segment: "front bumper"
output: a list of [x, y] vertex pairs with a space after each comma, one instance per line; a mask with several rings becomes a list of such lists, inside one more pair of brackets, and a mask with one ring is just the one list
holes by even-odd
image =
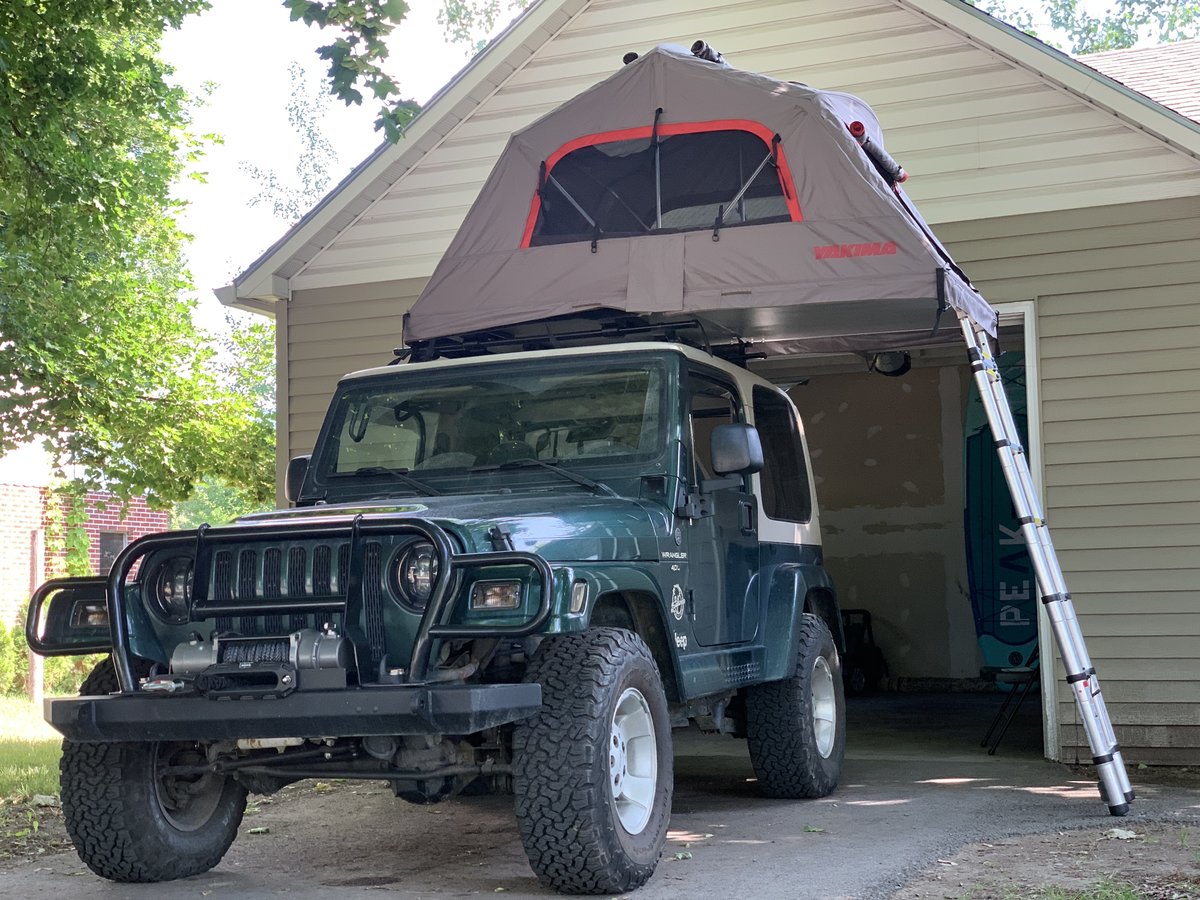
[[479, 685], [392, 685], [295, 692], [279, 699], [213, 700], [201, 697], [163, 697], [139, 692], [45, 701], [45, 719], [69, 740], [82, 742], [193, 740], [210, 741], [249, 738], [440, 734], [465, 735], [519, 720], [537, 712], [541, 706], [541, 685], [520, 683]]

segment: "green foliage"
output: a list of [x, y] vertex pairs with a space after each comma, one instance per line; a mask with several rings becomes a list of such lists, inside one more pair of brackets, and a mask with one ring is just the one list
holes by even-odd
[[0, 696], [5, 696], [15, 692], [19, 685], [23, 683], [22, 675], [26, 667], [17, 660], [7, 625], [0, 624]]
[[170, 523], [172, 529], [193, 529], [203, 524], [218, 525], [225, 524], [244, 514], [269, 508], [271, 504], [258, 504], [248, 503], [244, 495], [238, 488], [212, 478], [208, 478], [196, 485], [193, 495], [186, 500], [176, 504], [172, 509]]
[[[24, 633], [24, 610], [18, 623], [11, 627], [0, 624], [0, 697], [8, 696], [15, 697], [25, 695], [29, 668], [29, 652]], [[45, 695], [76, 695], [83, 680], [103, 655], [47, 657], [43, 659], [43, 682]]]
[[52, 576], [84, 576], [92, 574], [90, 556], [90, 540], [85, 527], [88, 520], [88, 509], [86, 503], [86, 492], [79, 481], [54, 484], [47, 495], [45, 511], [45, 549]]
[[228, 333], [214, 369], [220, 386], [232, 408], [231, 420], [238, 426], [227, 430], [220, 436], [219, 452], [224, 462], [220, 476], [206, 476], [196, 485], [192, 496], [173, 507], [171, 521], [172, 528], [194, 528], [201, 524], [222, 524], [246, 513], [273, 508], [275, 496], [275, 323], [258, 319], [242, 323], [229, 314], [227, 318]]
[[416, 112], [417, 104], [399, 99], [400, 89], [394, 80], [384, 72], [381, 63], [389, 57], [385, 39], [407, 15], [410, 6], [403, 0], [283, 0], [293, 20], [301, 20], [307, 25], [333, 29], [341, 35], [331, 43], [318, 49], [318, 55], [329, 63], [328, 72], [332, 93], [348, 105], [362, 103], [363, 95], [360, 86], [381, 103], [375, 125], [377, 130], [382, 130], [389, 141], [397, 142], [403, 128]]
[[510, 15], [528, 6], [531, 0], [443, 0], [437, 16], [449, 42], [469, 45], [471, 52], [477, 52], [486, 46], [488, 37], [494, 30], [502, 15]]
[[207, 5], [199, 0], [69, 0], [52, 4], [30, 2], [0, 3], [0, 367], [0, 451], [37, 438], [49, 439], [58, 464], [80, 466], [84, 484], [107, 487], [124, 498], [146, 492], [153, 503], [186, 496], [197, 475], [222, 469], [211, 448], [231, 416], [208, 369], [212, 354], [191, 322], [191, 306], [179, 297], [189, 281], [182, 259], [184, 236], [175, 225], [172, 186], [199, 150], [189, 135], [187, 97], [167, 80], [171, 71], [157, 56], [163, 29]]
[[251, 207], [269, 202], [275, 215], [293, 225], [320, 199], [330, 184], [338, 159], [336, 151], [320, 125], [332, 98], [323, 83], [313, 83], [302, 66], [292, 63], [289, 69], [293, 87], [287, 106], [289, 123], [301, 140], [302, 151], [295, 167], [296, 183], [289, 183], [273, 169], [264, 169], [243, 161], [238, 167], [258, 183], [259, 190], [249, 201]]
[[[27, 800], [36, 795], [57, 795], [59, 790], [58, 779], [58, 765], [61, 754], [61, 742], [55, 739], [34, 741], [7, 738], [0, 740], [0, 800]], [[19, 813], [11, 809], [3, 809], [4, 817], [0, 817], [0, 829], [9, 833], [5, 837], [21, 837], [25, 836], [20, 830], [14, 831], [6, 826], [10, 824], [3, 818]], [[38, 821], [31, 811], [25, 810], [24, 815], [27, 829], [37, 831]]]
[[[1051, 28], [1066, 35], [1068, 40], [1065, 49], [1074, 54], [1084, 54], [1131, 47], [1144, 37], [1154, 43], [1167, 43], [1197, 37], [1200, 33], [1200, 0], [1115, 0], [1107, 10], [1097, 15], [1090, 11], [1095, 7], [1080, 0], [1043, 0], [1041, 6], [1048, 18]], [[1055, 46], [1060, 46], [1051, 32], [1042, 33], [1035, 27], [1034, 17], [1027, 8], [1012, 5], [1011, 0], [967, 0], [1012, 25]]]
[[247, 509], [259, 508], [274, 501], [276, 372], [275, 365], [275, 323], [256, 317], [250, 322], [237, 322], [231, 315], [227, 320], [231, 331], [225, 340], [221, 360], [216, 367], [218, 379], [230, 408], [230, 418], [236, 427], [226, 428], [220, 437], [218, 448], [223, 464], [214, 474], [242, 492]]

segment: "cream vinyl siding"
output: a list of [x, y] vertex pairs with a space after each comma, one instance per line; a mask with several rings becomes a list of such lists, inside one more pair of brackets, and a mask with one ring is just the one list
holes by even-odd
[[[1036, 297], [1044, 470], [1048, 521], [1119, 739], [1129, 762], [1192, 764], [1200, 757], [1200, 450], [1200, 203], [1190, 198], [938, 226], [940, 234], [978, 287], [994, 302]], [[1060, 664], [1056, 684], [1062, 760], [1091, 759]]]
[[352, 371], [385, 364], [393, 357], [393, 349], [401, 345], [403, 315], [419, 294], [426, 279], [319, 290], [295, 291], [288, 306], [287, 322], [287, 448], [280, 459], [311, 452], [332, 393], [340, 377]]
[[913, 175], [907, 187], [929, 221], [962, 221], [984, 210], [990, 217], [1200, 194], [1200, 168], [1196, 160], [1089, 102], [912, 9], [891, 1], [767, 0], [735, 3], [701, 0], [591, 0], [472, 109], [455, 109], [461, 115], [418, 161], [291, 279], [292, 290], [429, 276], [511, 133], [613, 73], [627, 50], [644, 50], [664, 41], [688, 45], [702, 36], [738, 67], [860, 95], [876, 109], [889, 149]]

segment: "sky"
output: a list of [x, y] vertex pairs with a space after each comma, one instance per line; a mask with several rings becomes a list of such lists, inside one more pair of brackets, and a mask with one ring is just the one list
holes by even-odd
[[[166, 34], [161, 55], [175, 67], [175, 80], [197, 97], [210, 82], [213, 89], [192, 119], [195, 133], [218, 133], [224, 142], [209, 147], [198, 166], [206, 182], [186, 181], [178, 192], [189, 204], [180, 218], [182, 229], [193, 237], [187, 254], [196, 290], [198, 324], [211, 330], [221, 328], [225, 312], [211, 290], [229, 283], [289, 229], [290, 222], [276, 218], [268, 205], [249, 206], [249, 201], [258, 191], [257, 183], [239, 168], [244, 163], [275, 171], [292, 182], [302, 145], [287, 120], [286, 106], [292, 91], [289, 64], [299, 62], [312, 82], [325, 86], [325, 68], [315, 49], [333, 39], [333, 35], [291, 20], [280, 0], [214, 0], [211, 10], [185, 20], [182, 29]], [[409, 0], [411, 11], [392, 36], [386, 70], [398, 81], [403, 95], [424, 103], [467, 62], [467, 47], [447, 43], [435, 16], [441, 0]], [[373, 125], [377, 109], [370, 103], [349, 108], [334, 98], [321, 126], [339, 154], [330, 189], [383, 142]]]

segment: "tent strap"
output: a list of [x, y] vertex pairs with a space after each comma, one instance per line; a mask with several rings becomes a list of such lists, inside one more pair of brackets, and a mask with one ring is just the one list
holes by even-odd
[[726, 206], [720, 206], [714, 223], [712, 241], [719, 241], [719, 232], [723, 222], [726, 210], [737, 206], [744, 195], [768, 163], [775, 163], [778, 147], [782, 137], [777, 133], [773, 138], [769, 152], [764, 158]]

